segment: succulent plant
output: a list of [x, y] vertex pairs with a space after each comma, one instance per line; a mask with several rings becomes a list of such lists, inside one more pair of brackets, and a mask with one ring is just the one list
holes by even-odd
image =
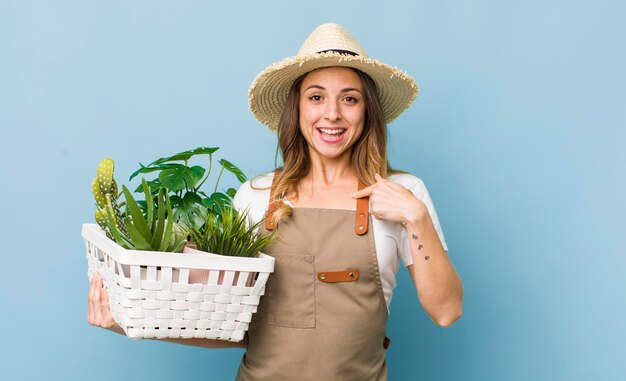
[[[177, 252], [181, 250], [187, 236], [186, 230], [174, 223], [171, 203], [166, 189], [160, 188], [155, 197], [152, 193], [150, 187], [144, 178], [142, 181], [142, 188], [146, 197], [145, 201], [141, 201], [145, 206], [145, 215], [128, 189], [124, 185], [122, 191], [126, 201], [118, 205], [118, 186], [114, 178], [114, 161], [108, 157], [99, 162], [96, 178], [91, 183], [92, 191], [97, 207], [94, 217], [99, 226], [105, 231], [108, 237], [127, 249]], [[125, 205], [125, 213], [120, 209]]]
[[206, 251], [211, 253], [231, 256], [250, 257], [256, 257], [263, 248], [275, 240], [275, 234], [263, 235], [259, 234], [257, 229], [264, 220], [258, 222], [250, 225], [248, 222], [248, 209], [240, 213], [235, 209], [231, 207], [221, 207], [220, 213], [209, 213], [202, 228], [189, 228], [189, 234], [191, 239], [196, 246], [198, 250]]
[[180, 251], [186, 241], [187, 233], [185, 229], [175, 225], [169, 196], [164, 188], [160, 188], [156, 198], [157, 204], [156, 208], [150, 188], [145, 179], [142, 179], [142, 185], [146, 199], [146, 216], [142, 211], [138, 204], [126, 186], [122, 185], [122, 191], [125, 197], [126, 207], [125, 216], [120, 224], [112, 197], [107, 197], [104, 220], [115, 241], [126, 249], [174, 252]]

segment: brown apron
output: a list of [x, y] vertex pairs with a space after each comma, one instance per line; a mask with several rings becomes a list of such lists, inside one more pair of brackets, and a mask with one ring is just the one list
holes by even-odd
[[[385, 350], [389, 343], [386, 335], [387, 308], [382, 289], [373, 235], [370, 226], [367, 198], [357, 203], [357, 211], [313, 208], [293, 208], [292, 215], [280, 221], [278, 232], [281, 238], [263, 251], [276, 258], [275, 268], [266, 285], [266, 292], [249, 326], [247, 351], [243, 357], [236, 379], [240, 381], [323, 380], [387, 380]], [[271, 214], [274, 208], [270, 205], [266, 225], [259, 229], [264, 235], [272, 227]]]

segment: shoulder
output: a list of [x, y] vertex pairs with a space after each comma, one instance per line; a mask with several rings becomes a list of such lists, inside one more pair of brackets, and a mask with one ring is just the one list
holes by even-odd
[[387, 179], [394, 182], [398, 183], [408, 188], [412, 188], [418, 183], [422, 181], [421, 179], [414, 175], [410, 173], [406, 172], [400, 172], [396, 173], [393, 173], [389, 175]]
[[248, 210], [250, 217], [255, 221], [261, 219], [269, 202], [269, 196], [274, 173], [270, 171], [270, 173], [258, 176], [241, 184], [233, 200], [233, 205], [238, 211]]
[[426, 188], [424, 183], [421, 179], [414, 175], [409, 173], [393, 173], [387, 177], [388, 180], [399, 184], [403, 186], [407, 189], [411, 191], [414, 195], [419, 196], [426, 194]]
[[263, 175], [259, 175], [247, 182], [250, 183], [252, 188], [258, 188], [255, 190], [260, 190], [261, 188], [269, 190], [271, 187], [275, 172], [272, 171]]
[[241, 184], [234, 198], [235, 206], [254, 203], [262, 201], [266, 199], [269, 200], [269, 195], [272, 183], [274, 172], [271, 172], [264, 175], [257, 176]]

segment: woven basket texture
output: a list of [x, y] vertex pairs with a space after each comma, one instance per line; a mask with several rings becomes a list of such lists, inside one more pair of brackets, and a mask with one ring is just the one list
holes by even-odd
[[170, 253], [126, 250], [108, 238], [97, 224], [83, 224], [82, 235], [86, 243], [89, 279], [96, 270], [101, 274], [105, 288], [108, 292], [112, 316], [130, 338], [137, 339], [158, 338], [203, 338], [241, 342], [264, 292], [267, 279], [274, 269], [274, 258], [261, 253], [258, 258], [247, 258], [231, 257], [212, 254], [182, 253]]

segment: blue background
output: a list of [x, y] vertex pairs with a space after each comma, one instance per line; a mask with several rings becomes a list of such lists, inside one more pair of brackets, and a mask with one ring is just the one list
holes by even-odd
[[[237, 163], [250, 177], [273, 168], [276, 137], [260, 125], [247, 109], [247, 88], [257, 73], [270, 64], [295, 53], [308, 34], [321, 22], [340, 22], [359, 40], [371, 56], [406, 70], [416, 78], [421, 92], [413, 106], [390, 126], [390, 161], [424, 179], [438, 210], [453, 262], [465, 285], [464, 317], [447, 330], [433, 324], [421, 307], [407, 272], [401, 267], [390, 316], [388, 361], [390, 380], [626, 380], [626, 296], [624, 234], [626, 83], [625, 7], [619, 1], [377, 1], [321, 1], [299, 4], [295, 1], [229, 2], [205, 1], [5, 1], [0, 2], [0, 143], [2, 264], [0, 268], [2, 313], [0, 363], [4, 379], [73, 379], [232, 380], [244, 350], [211, 350], [152, 341], [133, 341], [87, 324], [87, 275], [80, 224], [92, 221], [93, 205], [89, 186], [100, 158], [115, 158], [117, 179], [125, 181], [138, 164], [196, 146], [220, 146], [219, 156]], [[236, 185], [233, 178], [225, 178], [224, 185]]]

